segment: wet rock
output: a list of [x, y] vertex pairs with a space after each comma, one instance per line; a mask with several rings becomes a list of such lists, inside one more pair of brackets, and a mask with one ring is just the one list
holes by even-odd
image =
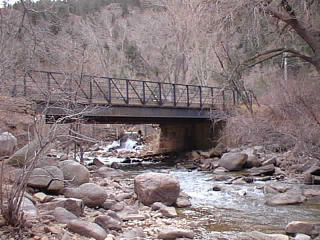
[[95, 223], [96, 223], [99, 225], [107, 232], [110, 230], [115, 230], [117, 231], [122, 229], [122, 222], [119, 216], [115, 213], [111, 211], [107, 213], [107, 215], [100, 216], [95, 219]]
[[283, 193], [289, 190], [291, 187], [285, 184], [278, 182], [269, 182], [271, 183], [266, 183], [264, 187], [264, 194], [272, 194]]
[[304, 180], [305, 184], [320, 184], [317, 178], [319, 175], [320, 177], [320, 166], [316, 165], [311, 166], [308, 170], [304, 172]]
[[97, 240], [104, 240], [107, 236], [107, 234], [105, 230], [97, 224], [81, 220], [73, 220], [68, 223], [67, 228], [71, 231], [75, 233], [77, 233], [83, 236], [96, 239]]
[[85, 206], [92, 207], [92, 208], [100, 206], [104, 203], [107, 197], [107, 195], [103, 188], [93, 183], [87, 183], [83, 184], [77, 188], [66, 188], [64, 192], [64, 195], [68, 198], [78, 198], [83, 200]]
[[287, 234], [292, 236], [298, 233], [300, 233], [308, 235], [314, 237], [320, 234], [316, 231], [315, 224], [310, 222], [296, 221], [292, 221], [294, 222], [291, 222], [287, 225], [285, 230]]
[[283, 193], [276, 194], [271, 196], [267, 196], [266, 204], [271, 206], [286, 205], [292, 205], [299, 204], [303, 203], [306, 199], [305, 196], [303, 196], [301, 191], [293, 190], [288, 190], [287, 192]]
[[105, 178], [111, 178], [120, 177], [124, 176], [124, 172], [121, 170], [108, 167], [102, 167], [98, 169], [97, 172], [98, 175]]
[[23, 197], [23, 201], [21, 206], [21, 210], [26, 218], [27, 219], [37, 218], [39, 217], [39, 213], [37, 208], [29, 198]]
[[64, 208], [60, 207], [58, 207], [54, 210], [53, 214], [55, 218], [58, 223], [67, 224], [72, 220], [78, 219], [77, 216], [72, 213]]
[[64, 187], [64, 178], [63, 173], [58, 167], [52, 166], [45, 166], [47, 167], [39, 168], [35, 168], [32, 172], [27, 184], [30, 187], [41, 189], [49, 191], [58, 192], [62, 191]]
[[213, 185], [212, 190], [213, 191], [222, 191], [222, 187], [218, 185]]
[[209, 170], [214, 169], [218, 167], [218, 163], [215, 159], [209, 158], [207, 159], [202, 160], [200, 165], [199, 168], [204, 171], [205, 170]]
[[239, 234], [240, 239], [257, 240], [289, 240], [289, 237], [285, 235], [279, 234], [266, 234], [256, 231], [252, 231], [254, 232], [244, 233]]
[[259, 176], [263, 175], [263, 176], [267, 175], [271, 175], [275, 172], [275, 168], [274, 165], [270, 164], [269, 165], [261, 166], [263, 167], [253, 168], [248, 170], [249, 175], [254, 176]]
[[178, 208], [186, 208], [191, 206], [192, 205], [188, 197], [184, 196], [179, 196], [176, 201], [175, 206]]
[[150, 205], [155, 202], [161, 202], [167, 205], [171, 205], [175, 203], [179, 195], [180, 191], [180, 186], [178, 181], [176, 177], [169, 174], [159, 173], [145, 173], [135, 177], [134, 182], [135, 193], [136, 193], [138, 198], [142, 203], [146, 205]]
[[60, 162], [58, 165], [58, 167], [62, 170], [64, 177], [65, 180], [69, 180], [71, 184], [78, 186], [85, 183], [88, 183], [90, 179], [90, 174], [87, 168], [79, 163], [72, 160], [67, 160]]
[[245, 166], [248, 156], [247, 154], [239, 153], [225, 153], [219, 161], [219, 166], [224, 168], [230, 171], [235, 171], [243, 169], [244, 165]]
[[223, 167], [219, 167], [217, 168], [213, 171], [213, 172], [217, 174], [222, 173], [228, 172], [229, 171], [225, 168]]
[[158, 238], [161, 239], [169, 239], [186, 238], [192, 239], [195, 237], [193, 232], [183, 229], [172, 227], [169, 227], [161, 229], [158, 235]]
[[231, 177], [226, 175], [217, 175], [212, 178], [207, 180], [208, 181], [226, 181], [230, 179], [231, 179]]
[[8, 156], [8, 157], [12, 155], [14, 152], [17, 146], [17, 141], [16, 137], [14, 137], [11, 133], [7, 132], [4, 132], [0, 134], [0, 157]]
[[311, 237], [307, 235], [303, 234], [300, 234], [300, 233], [296, 235], [294, 239], [295, 240], [311, 240]]

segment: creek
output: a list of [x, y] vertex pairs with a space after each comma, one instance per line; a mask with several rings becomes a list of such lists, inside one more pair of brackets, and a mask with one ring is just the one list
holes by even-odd
[[[236, 184], [226, 184], [225, 182], [212, 180], [216, 174], [210, 172], [206, 172], [194, 170], [192, 171], [157, 163], [151, 164], [121, 164], [123, 168], [131, 172], [135, 175], [146, 172], [163, 172], [170, 173], [179, 179], [181, 190], [191, 197], [192, 207], [179, 210], [179, 215], [191, 221], [197, 220], [201, 224], [198, 226], [202, 233], [202, 239], [220, 239], [218, 238], [236, 239], [237, 232], [260, 231], [266, 233], [283, 233], [287, 224], [292, 221], [319, 221], [320, 211], [320, 201], [308, 201], [300, 205], [278, 206], [277, 207], [265, 205], [265, 199], [263, 191], [264, 182], [260, 181], [256, 181], [252, 183], [238, 185]], [[124, 159], [117, 159], [113, 157], [101, 159], [107, 164], [114, 162], [120, 162]], [[213, 192], [212, 187], [217, 184], [222, 190]], [[237, 176], [241, 173], [229, 173], [222, 173], [231, 177]], [[288, 180], [283, 182], [289, 184], [299, 185], [299, 183]], [[309, 186], [311, 187], [319, 190], [319, 186]], [[132, 141], [129, 146], [132, 147]]]

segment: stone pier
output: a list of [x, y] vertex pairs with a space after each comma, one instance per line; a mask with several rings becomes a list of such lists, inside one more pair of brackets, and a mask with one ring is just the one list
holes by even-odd
[[208, 149], [213, 146], [214, 133], [211, 121], [204, 121], [206, 122], [188, 123], [166, 123], [160, 124], [160, 136], [158, 148], [158, 153], [160, 153], [176, 151], [176, 152], [181, 151], [196, 149]]

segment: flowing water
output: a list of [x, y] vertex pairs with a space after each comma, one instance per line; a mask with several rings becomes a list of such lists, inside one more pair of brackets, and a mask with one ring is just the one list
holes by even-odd
[[[209, 172], [191, 171], [165, 166], [159, 166], [152, 164], [142, 166], [130, 169], [136, 174], [147, 172], [169, 172], [178, 178], [182, 191], [186, 193], [191, 197], [192, 207], [188, 209], [179, 210], [179, 215], [186, 218], [191, 221], [196, 220], [201, 222], [200, 227], [204, 229], [205, 235], [202, 239], [219, 239], [219, 237], [230, 239], [236, 239], [236, 233], [256, 230], [266, 233], [284, 233], [285, 226], [292, 221], [320, 221], [320, 203], [319, 199], [299, 205], [272, 207], [264, 204], [265, 200], [263, 189], [265, 182], [257, 182], [239, 185], [233, 184], [227, 184], [212, 180], [214, 174]], [[109, 164], [114, 161], [121, 162], [115, 158], [109, 158], [103, 160]], [[219, 185], [223, 191], [212, 191], [213, 185]], [[235, 176], [230, 173], [224, 173], [233, 177]], [[316, 189], [320, 186], [312, 186]], [[131, 146], [132, 142], [127, 145]]]

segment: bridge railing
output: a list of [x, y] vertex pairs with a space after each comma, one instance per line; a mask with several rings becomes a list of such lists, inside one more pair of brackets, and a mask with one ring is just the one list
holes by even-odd
[[137, 105], [148, 106], [171, 107], [198, 108], [218, 108], [238, 104], [240, 100], [237, 93], [231, 89], [225, 88], [202, 86], [183, 84], [178, 84], [159, 82], [106, 77], [86, 75], [77, 75], [68, 73], [39, 71], [30, 70], [25, 73], [23, 83], [18, 93], [37, 101], [71, 101], [79, 103], [88, 104], [123, 105]]

